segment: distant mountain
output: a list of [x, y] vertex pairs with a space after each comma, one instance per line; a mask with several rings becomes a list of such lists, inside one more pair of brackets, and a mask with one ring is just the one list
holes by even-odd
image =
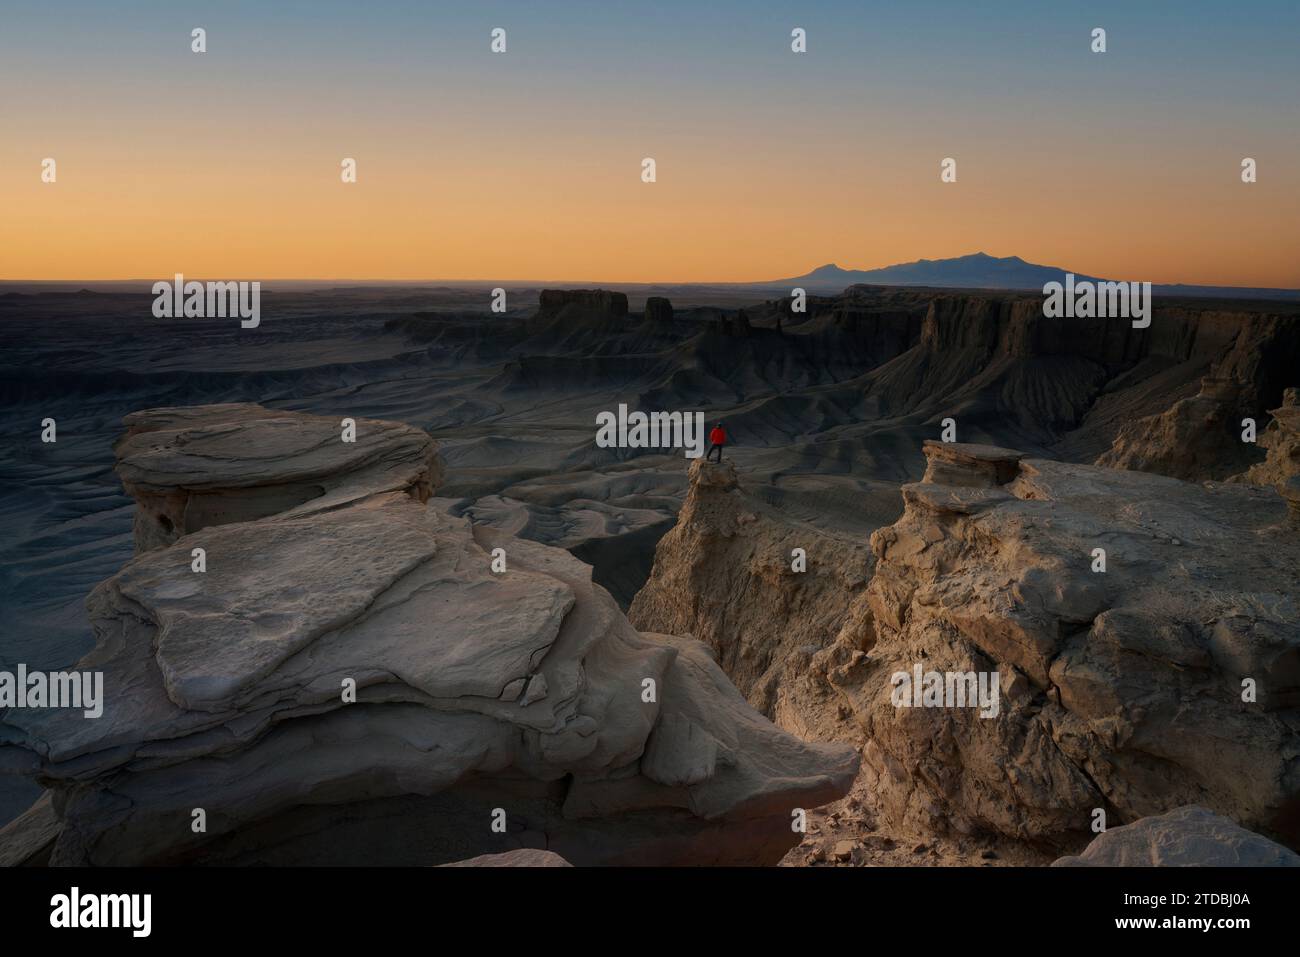
[[[955, 258], [936, 260], [925, 259], [871, 270], [848, 270], [833, 264], [824, 265], [804, 275], [762, 284], [787, 288], [800, 287], [815, 293], [839, 292], [854, 284], [1025, 290], [1041, 291], [1045, 283], [1052, 281], [1063, 282], [1067, 269], [1030, 263], [1017, 256], [996, 257], [980, 252]], [[1300, 299], [1300, 290], [1183, 285], [1156, 285], [1153, 291], [1166, 295], [1248, 298]], [[1097, 277], [1075, 272], [1075, 280], [1101, 281]]]
[[[848, 270], [833, 264], [822, 266], [802, 276], [772, 283], [776, 285], [795, 284], [813, 291], [840, 290], [854, 284], [899, 285], [962, 288], [1029, 289], [1041, 290], [1045, 282], [1062, 280], [1067, 270], [1057, 267], [1032, 264], [1019, 257], [993, 257], [981, 252], [951, 259], [935, 260], [926, 259], [869, 270]], [[1094, 278], [1076, 273], [1076, 279]]]
[[[926, 259], [868, 270], [845, 269], [835, 264], [826, 264], [798, 277], [767, 281], [675, 282], [633, 283], [604, 280], [522, 279], [497, 278], [466, 280], [440, 279], [416, 280], [277, 279], [264, 281], [264, 289], [280, 292], [317, 290], [366, 295], [382, 290], [400, 290], [409, 294], [477, 289], [505, 284], [515, 292], [527, 291], [530, 296], [538, 289], [602, 289], [625, 292], [638, 300], [646, 295], [689, 296], [699, 303], [702, 290], [729, 290], [733, 297], [738, 290], [785, 291], [798, 287], [815, 294], [837, 294], [854, 284], [964, 289], [1041, 291], [1047, 281], [1063, 282], [1068, 269], [1031, 263], [1017, 256], [997, 257], [980, 252], [969, 255], [937, 260]], [[143, 279], [84, 282], [72, 281], [24, 281], [0, 279], [0, 302], [22, 295], [81, 297], [109, 293], [138, 295], [150, 291], [154, 280]], [[1300, 301], [1300, 289], [1168, 284], [1152, 286], [1154, 293], [1167, 297]], [[1075, 271], [1075, 281], [1100, 279]], [[1125, 275], [1123, 280], [1140, 280], [1141, 276]]]

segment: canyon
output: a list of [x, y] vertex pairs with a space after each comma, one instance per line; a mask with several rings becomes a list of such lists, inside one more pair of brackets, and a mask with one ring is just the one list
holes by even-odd
[[[641, 312], [619, 291], [511, 292], [514, 311], [491, 317], [469, 292], [264, 294], [262, 326], [246, 332], [201, 320], [124, 332], [99, 356], [85, 346], [105, 315], [136, 315], [134, 297], [25, 303], [5, 382], [7, 422], [59, 419], [59, 445], [26, 450], [6, 463], [5, 597], [25, 625], [4, 654], [51, 670], [81, 659], [105, 670], [108, 707], [100, 723], [11, 711], [4, 719], [0, 762], [45, 787], [11, 792], [5, 860], [71, 862], [331, 862], [376, 847], [382, 861], [445, 863], [520, 846], [552, 849], [572, 863], [1041, 864], [1086, 852], [1099, 809], [1114, 829], [1194, 806], [1294, 849], [1300, 768], [1296, 370], [1300, 365], [1300, 317], [1292, 304], [1155, 299], [1151, 325], [1045, 317], [1037, 295], [854, 287], [839, 295], [760, 300], [647, 295]], [[621, 405], [648, 413], [700, 409], [731, 436], [721, 465], [595, 442], [595, 414]], [[1000, 710], [894, 707], [890, 675], [923, 672], [997, 674]], [[494, 808], [506, 810], [508, 844], [487, 826]], [[812, 822], [801, 843], [789, 820], [797, 808]], [[1242, 418], [1258, 422], [1259, 443], [1241, 441]], [[356, 444], [339, 441], [342, 418], [356, 423]], [[189, 816], [202, 806], [209, 830], [193, 833]], [[643, 703], [644, 678], [663, 696]], [[957, 441], [937, 442], [948, 419]]]

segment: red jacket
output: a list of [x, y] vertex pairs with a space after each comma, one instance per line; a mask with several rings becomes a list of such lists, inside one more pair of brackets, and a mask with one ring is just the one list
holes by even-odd
[[726, 438], [726, 433], [721, 427], [714, 427], [709, 434], [709, 441], [712, 445], [721, 446], [725, 444]]

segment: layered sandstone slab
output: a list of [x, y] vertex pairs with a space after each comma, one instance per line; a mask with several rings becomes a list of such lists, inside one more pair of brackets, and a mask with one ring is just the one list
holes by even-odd
[[1058, 859], [1051, 866], [1186, 867], [1300, 867], [1300, 856], [1287, 848], [1239, 826], [1235, 822], [1201, 807], [1187, 806], [1156, 816], [1143, 818], [1131, 824], [1109, 829], [1095, 838], [1081, 854]]
[[343, 442], [344, 423], [338, 418], [274, 411], [255, 404], [230, 404], [144, 410], [125, 416], [126, 434], [114, 445], [117, 472], [127, 490], [137, 501], [135, 532], [137, 552], [169, 544], [181, 536], [204, 527], [253, 520], [280, 513], [307, 502], [335, 506], [378, 492], [403, 491], [424, 502], [442, 477], [436, 442], [425, 432], [399, 423], [365, 419], [354, 419], [355, 441]]
[[[203, 863], [434, 863], [544, 842], [575, 863], [775, 863], [796, 840], [790, 814], [845, 794], [858, 767], [852, 749], [804, 743], [778, 730], [747, 706], [699, 642], [634, 630], [585, 564], [563, 550], [515, 538], [431, 511], [412, 490], [437, 469], [418, 467], [417, 444], [386, 443], [364, 467], [340, 441], [338, 476], [327, 468], [329, 446], [304, 440], [291, 454], [329, 490], [278, 512], [250, 495], [255, 520], [213, 523], [170, 545], [157, 543], [150, 528], [139, 556], [94, 590], [87, 603], [100, 642], [77, 668], [104, 672], [105, 713], [93, 721], [67, 710], [10, 711], [0, 725], [0, 759], [25, 768], [53, 793], [61, 828], [50, 859], [59, 864]], [[175, 487], [262, 489], [277, 504], [285, 483], [257, 481], [297, 470], [271, 464], [261, 443], [231, 441], [230, 409], [159, 412], [161, 441], [142, 509], [186, 468], [194, 474]], [[134, 478], [144, 474], [139, 441], [119, 446]], [[206, 480], [192, 449], [223, 450]], [[260, 433], [265, 419], [240, 412], [233, 430]], [[358, 429], [401, 438], [405, 427], [360, 421]], [[310, 421], [271, 429], [300, 438], [315, 427]], [[257, 468], [223, 460], [256, 451]], [[205, 550], [206, 571], [193, 570], [194, 548]], [[503, 549], [507, 571], [491, 570], [495, 549]], [[201, 809], [206, 829], [190, 826]]]

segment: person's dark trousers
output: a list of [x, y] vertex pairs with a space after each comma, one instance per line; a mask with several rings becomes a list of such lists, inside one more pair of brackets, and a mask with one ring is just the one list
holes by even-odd
[[706, 455], [706, 460], [711, 460], [713, 452], [716, 449], [718, 453], [718, 463], [720, 464], [722, 460], [722, 450], [723, 446], [719, 444], [711, 444], [707, 454]]

